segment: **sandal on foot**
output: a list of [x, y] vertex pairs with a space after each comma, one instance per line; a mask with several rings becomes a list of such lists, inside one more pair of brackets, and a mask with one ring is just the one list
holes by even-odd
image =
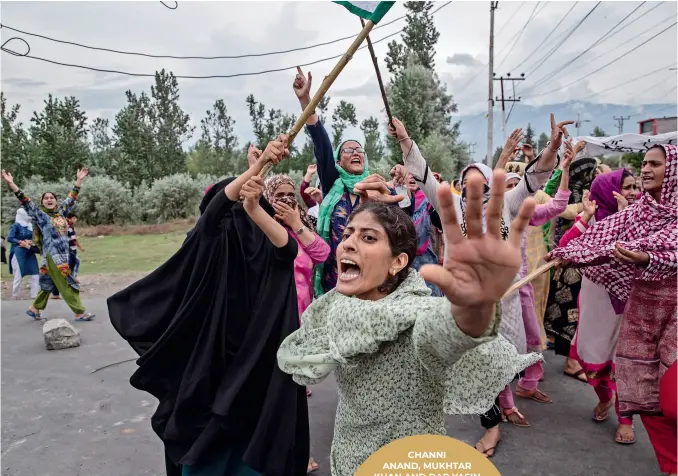
[[614, 404], [614, 399], [612, 399], [608, 402], [602, 403], [598, 403], [594, 409], [592, 416], [592, 419], [597, 422], [604, 422], [608, 418], [610, 410]]
[[[509, 409], [502, 409], [502, 421], [510, 423], [517, 427], [526, 428], [531, 426], [529, 422], [525, 418], [519, 411], [515, 406]], [[515, 418], [511, 418], [512, 415]]]
[[319, 466], [312, 456], [309, 460], [307, 470], [307, 474], [309, 474], [318, 471], [319, 467]]
[[26, 314], [34, 320], [36, 321], [40, 321], [42, 320], [41, 318], [40, 311], [39, 311], [36, 313], [32, 311], [30, 309], [26, 311]]
[[563, 371], [564, 375], [585, 383], [589, 383], [586, 377], [585, 372], [583, 369], [579, 369], [579, 370], [573, 373], [567, 372], [568, 371]]
[[540, 403], [549, 404], [554, 401], [543, 392], [537, 389], [533, 390], [527, 390], [518, 386], [515, 393], [518, 397], [530, 399]]
[[[624, 445], [630, 445], [635, 443], [636, 442], [635, 433], [635, 429], [633, 425], [631, 425], [631, 431], [633, 431], [633, 439], [631, 440], [624, 440], [621, 435], [618, 428], [615, 435], [615, 439], [616, 443]], [[624, 425], [627, 426], [629, 425]]]
[[88, 322], [93, 320], [95, 316], [94, 314], [88, 312], [79, 317], [74, 320], [77, 322]]
[[496, 450], [501, 440], [500, 438], [494, 446], [487, 448], [485, 448], [484, 444], [480, 441], [476, 444], [475, 449], [481, 453], [484, 456], [489, 459], [493, 457]]

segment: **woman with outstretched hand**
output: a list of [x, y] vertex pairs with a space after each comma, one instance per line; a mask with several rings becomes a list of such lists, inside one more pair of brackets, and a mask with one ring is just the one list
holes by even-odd
[[28, 215], [35, 222], [33, 244], [39, 249], [42, 256], [40, 275], [40, 291], [33, 303], [26, 312], [28, 316], [37, 321], [43, 320], [41, 313], [46, 307], [51, 293], [57, 289], [75, 315], [75, 321], [90, 321], [96, 316], [87, 311], [80, 299], [80, 285], [69, 266], [70, 247], [69, 243], [67, 215], [74, 208], [83, 180], [88, 176], [88, 168], [83, 168], [77, 172], [75, 184], [72, 190], [64, 201], [59, 205], [55, 194], [51, 192], [46, 192], [41, 196], [40, 206], [36, 205], [31, 199], [24, 194], [14, 182], [11, 174], [3, 169], [2, 178], [7, 183], [21, 203]]
[[[278, 352], [278, 365], [300, 384], [317, 384], [334, 371], [338, 386], [339, 398], [330, 460], [333, 476], [352, 475], [367, 458], [385, 444], [414, 434], [446, 434], [445, 414], [470, 414], [484, 412], [493, 405], [496, 394], [508, 384], [518, 372], [541, 358], [538, 354], [522, 355], [498, 333], [501, 319], [497, 306], [520, 268], [520, 237], [534, 209], [534, 202], [528, 199], [518, 213], [508, 240], [502, 239], [501, 218], [504, 196], [504, 171], [497, 171], [485, 222], [482, 218], [483, 184], [479, 177], [472, 178], [467, 185], [468, 215], [466, 233], [462, 233], [448, 184], [440, 188], [437, 201], [448, 250], [445, 266], [429, 265], [422, 267], [421, 274], [411, 268], [416, 253], [417, 237], [413, 223], [399, 207], [371, 201], [363, 202], [350, 218], [337, 251], [340, 273], [336, 288], [313, 302], [303, 315], [301, 328], [285, 339]], [[437, 285], [446, 297], [431, 297], [423, 279]]]
[[[675, 402], [676, 388], [662, 386], [663, 375], [675, 371], [678, 335], [677, 315], [678, 223], [678, 157], [674, 145], [655, 145], [646, 152], [641, 170], [643, 196], [631, 205], [598, 221], [578, 238], [551, 253], [548, 259], [559, 259], [580, 267], [585, 278], [602, 287], [616, 300], [625, 302], [615, 356], [617, 397], [620, 417], [628, 417], [639, 413], [654, 449], [662, 472], [675, 475], [678, 469], [676, 420], [663, 415], [664, 399]], [[603, 408], [599, 408], [597, 414], [600, 418]]]
[[[334, 150], [328, 134], [318, 116], [315, 112], [307, 121], [306, 126], [313, 142], [318, 174], [321, 186], [323, 199], [319, 210], [317, 232], [330, 246], [331, 251], [325, 263], [316, 267], [314, 279], [314, 292], [318, 296], [336, 287], [338, 268], [336, 258], [336, 250], [340, 242], [349, 217], [353, 211], [360, 204], [361, 196], [355, 189], [357, 184], [369, 178], [368, 158], [361, 144], [355, 140], [345, 140]], [[311, 100], [310, 92], [312, 83], [312, 76], [310, 71], [306, 77], [298, 66], [293, 88], [303, 111]], [[386, 189], [384, 200], [396, 195], [394, 190]], [[370, 190], [376, 190], [378, 180], [371, 178]], [[390, 200], [393, 204], [404, 197]]]
[[[518, 214], [519, 208], [525, 199], [535, 193], [548, 179], [553, 169], [557, 166], [559, 149], [566, 131], [565, 126], [572, 121], [557, 123], [551, 113], [551, 141], [546, 149], [531, 163], [526, 166], [525, 173], [518, 185], [504, 195], [504, 205], [501, 211], [501, 234], [503, 239], [509, 239], [508, 225]], [[504, 418], [515, 425], [525, 427], [530, 425], [514, 404], [511, 389], [508, 385], [497, 399], [497, 404], [481, 418], [481, 423], [487, 431], [476, 447], [488, 457], [492, 456], [500, 439], [499, 424]], [[437, 191], [440, 185], [435, 179], [416, 143], [409, 136], [403, 124], [398, 119], [393, 118], [395, 133], [402, 150], [404, 164], [413, 175], [435, 209], [438, 209]], [[472, 163], [463, 170], [461, 175], [462, 191], [461, 196], [452, 195], [453, 204], [463, 232], [467, 233], [468, 201], [466, 187], [468, 181], [474, 178], [480, 179], [484, 188], [484, 206], [481, 210], [483, 217], [487, 217], [486, 210], [493, 184], [492, 170], [486, 165], [479, 163]], [[519, 353], [527, 352], [524, 325], [519, 295], [515, 293], [502, 301], [502, 321], [501, 334], [516, 347]], [[450, 251], [446, 250], [446, 259]], [[513, 278], [518, 279], [518, 274]]]
[[[245, 475], [298, 476], [306, 473], [309, 456], [309, 435], [307, 398], [303, 388], [276, 367], [276, 354], [279, 343], [300, 326], [294, 278], [294, 262], [298, 252], [297, 241], [274, 220], [275, 211], [264, 198], [257, 205], [248, 200], [249, 190], [244, 185], [260, 172], [267, 161], [277, 163], [288, 155], [286, 136], [270, 142], [258, 158], [253, 156], [250, 168], [240, 176], [229, 178], [211, 187], [201, 203], [201, 215], [195, 227], [177, 253], [150, 275], [108, 299], [109, 312], [113, 326], [140, 356], [137, 369], [129, 381], [133, 386], [158, 398], [159, 405], [151, 420], [153, 428], [165, 446], [168, 476]], [[241, 194], [246, 202], [239, 204]]]

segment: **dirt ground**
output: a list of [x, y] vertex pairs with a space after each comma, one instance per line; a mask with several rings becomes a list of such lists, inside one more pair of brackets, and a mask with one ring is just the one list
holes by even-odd
[[[83, 298], [88, 297], [107, 297], [121, 290], [145, 276], [148, 273], [134, 273], [122, 275], [102, 274], [83, 275], [79, 277], [81, 284], [81, 294]], [[11, 290], [12, 281], [2, 281], [0, 297], [4, 300], [12, 300]], [[29, 300], [28, 280], [26, 278], [19, 300]]]

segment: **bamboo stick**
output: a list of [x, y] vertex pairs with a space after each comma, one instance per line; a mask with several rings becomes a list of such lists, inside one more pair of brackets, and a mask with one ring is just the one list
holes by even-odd
[[[388, 101], [385, 89], [380, 72], [377, 58], [375, 53], [373, 47], [369, 34], [366, 38], [369, 51], [371, 56], [379, 86], [385, 108], [387, 114], [389, 126], [392, 126], [392, 115], [390, 107]], [[360, 18], [361, 23], [364, 29], [365, 25], [364, 20]]]
[[[314, 113], [316, 108], [340, 73], [352, 58], [355, 53], [367, 37], [374, 26], [372, 21], [368, 20], [363, 28], [354, 41], [329, 74], [323, 81], [308, 105], [305, 109], [292, 128], [288, 135], [288, 145], [292, 143], [310, 117]], [[263, 167], [261, 171], [258, 175], [264, 179], [275, 165], [272, 162], [268, 161]]]
[[557, 265], [559, 261], [553, 260], [541, 266], [531, 273], [527, 275], [511, 286], [504, 295], [503, 298], [505, 298], [509, 296], [518, 290], [522, 287]]

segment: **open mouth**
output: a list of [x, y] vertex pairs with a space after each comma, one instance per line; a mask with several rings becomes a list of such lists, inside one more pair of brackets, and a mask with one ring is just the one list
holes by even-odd
[[360, 276], [360, 266], [352, 260], [348, 259], [342, 259], [340, 262], [340, 279], [343, 281], [350, 281], [356, 279]]
[[355, 165], [361, 165], [361, 159], [358, 157], [356, 157], [351, 159], [350, 164]]

